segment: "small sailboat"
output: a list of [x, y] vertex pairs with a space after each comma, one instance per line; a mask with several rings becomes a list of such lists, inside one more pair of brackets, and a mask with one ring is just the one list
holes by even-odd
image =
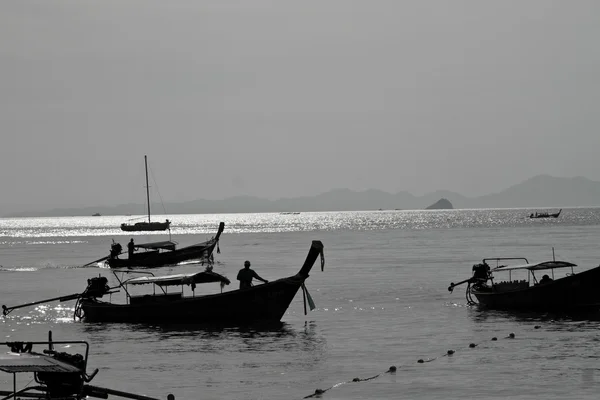
[[149, 189], [148, 177], [147, 156], [144, 156], [145, 166], [146, 192], [147, 202], [147, 213], [148, 221], [138, 222], [133, 224], [121, 223], [121, 230], [129, 232], [144, 231], [163, 231], [171, 228], [170, 227], [171, 222], [167, 219], [163, 222], [152, 222], [151, 219]]

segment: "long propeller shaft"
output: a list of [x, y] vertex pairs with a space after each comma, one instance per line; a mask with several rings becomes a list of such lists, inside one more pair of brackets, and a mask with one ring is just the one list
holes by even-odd
[[33, 302], [15, 306], [9, 307], [2, 305], [3, 315], [6, 316], [11, 312], [16, 309], [33, 306], [34, 305], [57, 301], [61, 302], [66, 301], [74, 300], [82, 296], [82, 294], [73, 294], [71, 295], [63, 296], [44, 300]]

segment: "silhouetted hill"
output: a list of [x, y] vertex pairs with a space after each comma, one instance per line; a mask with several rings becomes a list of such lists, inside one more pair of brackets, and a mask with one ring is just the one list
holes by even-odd
[[443, 198], [431, 205], [426, 208], [427, 210], [446, 209], [453, 209], [453, 205], [447, 199]]
[[[167, 203], [163, 206], [169, 214], [221, 213], [314, 211], [338, 211], [396, 209], [421, 209], [436, 202], [441, 198], [447, 199], [455, 208], [484, 208], [555, 207], [600, 206], [600, 183], [583, 177], [561, 178], [544, 175], [539, 175], [494, 194], [470, 198], [451, 191], [438, 191], [420, 196], [415, 196], [405, 191], [393, 194], [378, 190], [355, 191], [347, 189], [336, 189], [319, 195], [271, 200], [248, 196], [233, 197], [221, 200], [207, 200], [203, 199], [178, 203]], [[95, 213], [106, 215], [136, 215], [143, 214], [144, 206], [140, 204], [124, 204], [115, 206], [99, 206], [80, 208], [56, 209], [44, 211], [13, 214], [8, 217], [47, 216], [90, 216]], [[162, 210], [162, 204], [152, 204], [153, 210]]]

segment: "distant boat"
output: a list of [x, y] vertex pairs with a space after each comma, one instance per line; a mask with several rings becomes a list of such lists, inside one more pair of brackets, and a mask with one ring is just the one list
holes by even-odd
[[529, 217], [534, 219], [541, 218], [558, 218], [562, 211], [562, 209], [560, 209], [557, 213], [553, 213], [551, 214], [547, 212], [544, 212], [538, 213], [539, 212], [531, 213]]
[[281, 215], [296, 215], [300, 214], [300, 212], [280, 212]]
[[101, 216], [101, 214], [100, 213], [96, 213], [91, 216]]
[[150, 202], [149, 191], [148, 175], [147, 160], [147, 155], [144, 156], [145, 166], [146, 189], [147, 205], [147, 210], [148, 222], [138, 222], [133, 224], [121, 223], [121, 230], [129, 232], [138, 231], [162, 231], [170, 229], [170, 223], [172, 222], [167, 219], [163, 222], [151, 222]]

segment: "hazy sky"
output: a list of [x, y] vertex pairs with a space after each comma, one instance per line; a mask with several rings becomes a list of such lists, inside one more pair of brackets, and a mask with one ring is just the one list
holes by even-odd
[[271, 198], [316, 194], [333, 188], [407, 190], [416, 195], [442, 188], [473, 196], [497, 191], [541, 173], [559, 176], [583, 176], [600, 181], [600, 22], [600, 1], [473, 1], [225, 0], [51, 1], [4, 0], [0, 6], [0, 185], [0, 215], [14, 211], [60, 207], [107, 205], [143, 201], [143, 154], [147, 154], [164, 202], [247, 194]]

